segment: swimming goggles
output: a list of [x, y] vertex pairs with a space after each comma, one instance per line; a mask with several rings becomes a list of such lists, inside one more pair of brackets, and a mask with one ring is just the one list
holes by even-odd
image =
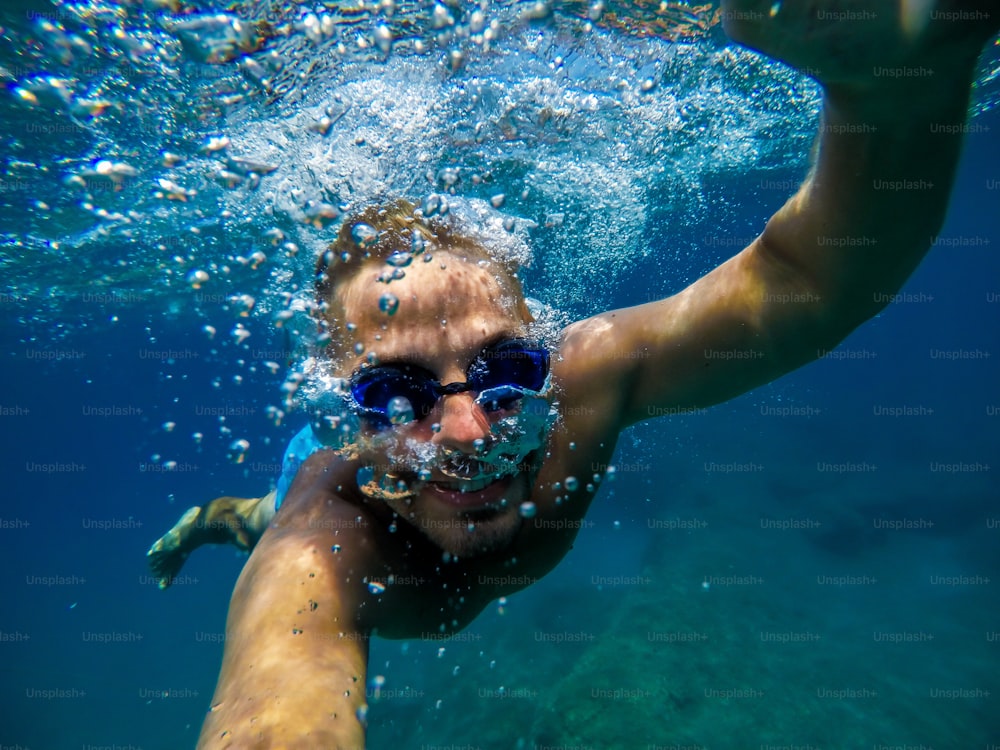
[[390, 412], [399, 406], [399, 398], [406, 399], [412, 409], [412, 419], [424, 419], [442, 396], [467, 392], [478, 393], [475, 402], [488, 412], [512, 408], [528, 392], [536, 393], [543, 389], [549, 372], [549, 352], [539, 345], [513, 338], [488, 347], [475, 358], [466, 371], [467, 381], [443, 384], [428, 370], [413, 364], [374, 366], [355, 372], [349, 382], [351, 396], [357, 414], [380, 427], [387, 427], [396, 421]]

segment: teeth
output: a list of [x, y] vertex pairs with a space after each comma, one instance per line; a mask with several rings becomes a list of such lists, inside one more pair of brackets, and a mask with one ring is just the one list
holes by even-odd
[[450, 490], [456, 490], [463, 493], [475, 492], [481, 490], [499, 480], [503, 476], [499, 475], [491, 475], [484, 477], [462, 481], [444, 482], [438, 483], [443, 487]]

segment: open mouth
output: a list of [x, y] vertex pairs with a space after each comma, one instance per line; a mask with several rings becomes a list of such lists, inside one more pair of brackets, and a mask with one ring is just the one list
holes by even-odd
[[461, 455], [450, 455], [448, 459], [440, 463], [436, 471], [431, 473], [438, 475], [431, 480], [436, 483], [451, 489], [469, 492], [477, 491], [513, 473], [510, 468], [481, 460], [474, 457]]
[[437, 468], [432, 483], [444, 489], [462, 493], [472, 493], [484, 490], [495, 484], [508, 480], [520, 472], [522, 467], [512, 461], [506, 460], [506, 455], [497, 456], [497, 461], [486, 461], [475, 457], [459, 455], [452, 455]]
[[511, 475], [497, 474], [471, 479], [465, 479], [435, 482], [435, 484], [446, 489], [466, 493], [477, 492], [484, 489], [494, 483], [501, 480]]
[[426, 486], [438, 500], [450, 505], [467, 509], [499, 506], [510, 488], [515, 478], [515, 474], [501, 474], [462, 480], [430, 481]]

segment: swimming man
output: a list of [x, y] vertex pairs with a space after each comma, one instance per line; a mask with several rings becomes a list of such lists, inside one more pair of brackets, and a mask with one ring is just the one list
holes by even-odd
[[254, 547], [232, 595], [221, 674], [198, 747], [363, 749], [368, 638], [373, 634], [394, 639], [460, 631], [497, 597], [509, 595], [549, 572], [568, 551], [599, 482], [589, 467], [609, 462], [621, 430], [654, 414], [704, 407], [727, 400], [812, 361], [885, 306], [917, 266], [942, 225], [962, 140], [973, 72], [981, 47], [1000, 27], [994, 0], [851, 2], [852, 20], [844, 20], [842, 2], [784, 3], [741, 1], [723, 3], [725, 30], [736, 41], [784, 61], [816, 78], [824, 87], [823, 115], [811, 174], [748, 247], [673, 297], [573, 323], [553, 343], [538, 335], [512, 266], [467, 235], [402, 203], [373, 208], [346, 221], [320, 266], [317, 289], [330, 339], [329, 354], [347, 410], [328, 419], [333, 448], [316, 450], [302, 463], [277, 513], [264, 530], [254, 525], [254, 511], [269, 501], [225, 499], [216, 525], [202, 523], [206, 534], [244, 528], [243, 546]]

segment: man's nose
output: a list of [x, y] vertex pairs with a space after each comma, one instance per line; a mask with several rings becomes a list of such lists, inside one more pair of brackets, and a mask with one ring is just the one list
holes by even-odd
[[432, 443], [471, 454], [475, 453], [478, 446], [476, 441], [485, 440], [490, 434], [490, 424], [485, 412], [475, 401], [471, 393], [459, 393], [443, 396], [439, 406], [441, 410], [439, 422], [440, 428], [432, 437]]

